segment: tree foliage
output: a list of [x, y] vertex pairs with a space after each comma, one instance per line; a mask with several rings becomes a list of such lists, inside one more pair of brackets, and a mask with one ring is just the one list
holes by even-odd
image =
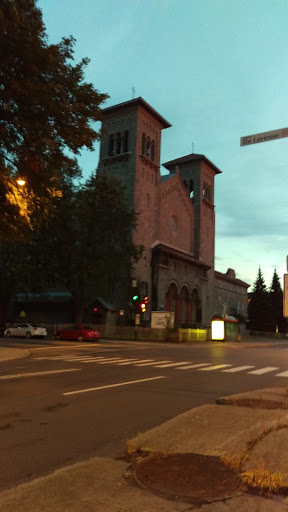
[[249, 328], [252, 330], [264, 331], [268, 331], [270, 327], [270, 319], [269, 296], [268, 292], [262, 272], [259, 266], [257, 277], [253, 287], [252, 293], [249, 302], [248, 306]]
[[[100, 137], [93, 124], [101, 119], [100, 105], [107, 98], [107, 94], [100, 94], [92, 84], [84, 82], [84, 72], [89, 60], [84, 58], [79, 63], [73, 64], [75, 39], [71, 36], [64, 38], [57, 44], [49, 44], [41, 11], [36, 4], [36, 0], [2, 0], [0, 7], [0, 174], [0, 212], [1, 216], [0, 239], [6, 238], [24, 224], [31, 220], [32, 212], [40, 208], [47, 213], [53, 197], [61, 192], [59, 179], [64, 171], [69, 176], [81, 176], [76, 157], [83, 148], [93, 149], [93, 143]], [[26, 178], [26, 192], [19, 192], [15, 180], [18, 175]]]
[[130, 291], [130, 273], [132, 269], [133, 262], [137, 261], [141, 253], [141, 247], [133, 245], [131, 236], [136, 223], [136, 215], [134, 211], [128, 209], [124, 189], [116, 178], [110, 177], [105, 174], [98, 177], [90, 177], [84, 185], [77, 187], [70, 181], [63, 190], [63, 196], [57, 199], [57, 204], [53, 218], [48, 220], [44, 220], [35, 234], [32, 255], [34, 269], [38, 263], [38, 271], [71, 292], [74, 304], [74, 314], [76, 322], [81, 322], [83, 311], [86, 306], [98, 296], [112, 300], [116, 305], [123, 304]]
[[274, 332], [278, 330], [281, 332], [285, 332], [286, 328], [286, 320], [283, 316], [283, 293], [279, 277], [275, 268], [274, 270], [270, 290], [269, 296], [270, 300], [271, 314], [271, 323], [272, 323], [271, 327]]
[[259, 266], [257, 278], [254, 284], [251, 296], [249, 300], [248, 308], [249, 326], [251, 330], [276, 332], [277, 331], [284, 332], [286, 329], [286, 319], [283, 318], [283, 294], [279, 277], [275, 268], [269, 292], [266, 286], [261, 269]]

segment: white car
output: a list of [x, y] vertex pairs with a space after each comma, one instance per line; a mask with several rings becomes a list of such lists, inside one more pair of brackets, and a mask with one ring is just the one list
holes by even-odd
[[47, 332], [46, 328], [35, 326], [30, 325], [32, 324], [26, 323], [20, 323], [13, 327], [11, 327], [7, 328], [4, 332], [4, 336], [9, 337], [25, 337], [28, 339], [32, 337], [37, 336], [43, 337], [47, 336]]

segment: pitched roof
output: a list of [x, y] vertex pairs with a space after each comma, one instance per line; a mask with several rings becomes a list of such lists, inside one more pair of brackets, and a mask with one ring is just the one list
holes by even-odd
[[218, 174], [223, 172], [213, 164], [210, 160], [205, 157], [205, 155], [192, 153], [192, 154], [187, 155], [170, 161], [163, 164], [161, 164], [169, 170], [172, 167], [182, 163], [193, 161], [200, 161], [202, 160], [206, 162], [209, 166], [213, 168], [214, 172]]
[[235, 278], [228, 275], [215, 270], [214, 274], [216, 279], [217, 278], [223, 280], [224, 280], [231, 283], [238, 284], [246, 288], [247, 288], [251, 285], [247, 283], [235, 277]]
[[162, 125], [164, 129], [165, 128], [171, 127], [171, 124], [166, 120], [144, 100], [143, 100], [142, 96], [134, 99], [101, 109], [105, 116], [105, 113], [111, 113], [115, 111], [125, 109], [129, 106], [140, 106], [143, 108], [159, 121]]

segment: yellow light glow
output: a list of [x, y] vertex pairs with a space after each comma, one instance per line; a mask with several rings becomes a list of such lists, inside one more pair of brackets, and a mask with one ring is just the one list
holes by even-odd
[[222, 320], [213, 320], [211, 324], [211, 334], [212, 340], [223, 340], [224, 338], [224, 321]]
[[19, 178], [18, 180], [17, 178], [17, 184], [21, 186], [24, 186], [26, 183], [27, 182], [23, 179]]

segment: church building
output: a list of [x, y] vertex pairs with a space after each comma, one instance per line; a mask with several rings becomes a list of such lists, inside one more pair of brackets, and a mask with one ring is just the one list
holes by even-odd
[[104, 109], [98, 174], [105, 172], [118, 178], [126, 188], [128, 205], [138, 213], [137, 226], [133, 233], [133, 243], [144, 246], [142, 257], [135, 266], [134, 283], [136, 280], [141, 297], [149, 296], [149, 307], [146, 313], [147, 321], [151, 311], [171, 311], [175, 313], [175, 321], [183, 326], [209, 326], [213, 314], [247, 316], [247, 289], [249, 285], [236, 278], [234, 269], [228, 269], [226, 274], [215, 271], [215, 225], [214, 180], [221, 172], [206, 156], [194, 153], [174, 159], [162, 164], [168, 173], [160, 175], [161, 132], [172, 125], [140, 97]]

